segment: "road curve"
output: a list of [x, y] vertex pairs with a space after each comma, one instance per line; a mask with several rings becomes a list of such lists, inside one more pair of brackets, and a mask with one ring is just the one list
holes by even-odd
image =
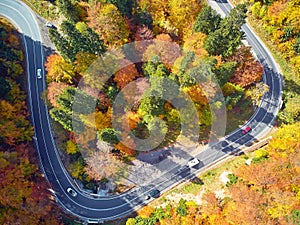
[[[53, 139], [52, 132], [49, 120], [48, 110], [40, 96], [45, 88], [45, 83], [44, 76], [40, 81], [36, 77], [36, 70], [44, 67], [44, 55], [40, 32], [35, 15], [32, 10], [19, 0], [0, 0], [0, 15], [5, 17], [11, 21], [23, 35], [23, 39], [26, 51], [27, 70], [28, 78], [28, 99], [30, 107], [32, 121], [35, 131], [36, 138], [35, 143], [40, 159], [41, 167], [55, 193], [58, 204], [65, 210], [83, 220], [87, 221], [90, 219], [99, 222], [116, 219], [122, 217], [139, 208], [145, 204], [144, 196], [153, 188], [158, 188], [164, 192], [183, 180], [193, 175], [208, 166], [226, 157], [230, 153], [239, 149], [269, 132], [280, 108], [281, 102], [282, 79], [278, 68], [274, 60], [262, 42], [256, 37], [248, 26], [244, 26], [243, 28], [247, 36], [248, 41], [252, 46], [258, 58], [265, 68], [264, 79], [265, 83], [270, 87], [269, 92], [264, 95], [260, 106], [256, 111], [247, 124], [252, 127], [252, 132], [246, 135], [241, 135], [241, 129], [235, 131], [223, 138], [217, 143], [209, 147], [204, 151], [197, 155], [201, 162], [201, 166], [197, 169], [192, 169], [189, 174], [179, 177], [177, 171], [180, 166], [171, 169], [158, 179], [152, 187], [139, 187], [120, 195], [107, 197], [95, 198], [89, 196], [84, 193], [78, 192], [77, 197], [73, 197], [65, 191], [69, 187], [76, 189], [73, 184], [72, 179], [65, 171], [60, 159]], [[218, 5], [224, 12], [228, 12], [231, 8], [231, 4], [219, 2]]]

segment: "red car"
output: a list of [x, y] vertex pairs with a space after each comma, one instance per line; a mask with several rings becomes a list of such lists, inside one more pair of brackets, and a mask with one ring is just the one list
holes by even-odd
[[248, 126], [246, 127], [242, 130], [242, 134], [244, 135], [250, 132], [251, 131], [251, 127]]

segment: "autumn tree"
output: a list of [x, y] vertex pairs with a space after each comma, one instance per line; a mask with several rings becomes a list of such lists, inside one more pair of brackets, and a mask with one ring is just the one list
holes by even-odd
[[100, 180], [104, 178], [111, 178], [118, 177], [119, 175], [120, 170], [124, 170], [125, 166], [121, 161], [116, 158], [109, 152], [104, 151], [102, 149], [95, 151], [85, 157], [87, 165], [85, 171], [86, 169], [86, 174], [91, 178], [95, 179], [96, 180]]
[[206, 105], [208, 104], [208, 100], [204, 90], [203, 89], [200, 85], [196, 84], [196, 85], [183, 88], [184, 91], [190, 96], [194, 103], [200, 104], [202, 105]]
[[104, 113], [102, 112], [97, 110], [94, 112], [90, 114], [86, 115], [80, 115], [80, 117], [83, 123], [87, 126], [91, 128], [96, 128], [94, 129], [101, 130], [110, 127], [111, 127], [111, 109], [110, 107], [106, 113]]
[[5, 78], [1, 77], [0, 78], [0, 98], [4, 98], [11, 89], [11, 85]]
[[75, 64], [76, 66], [76, 72], [78, 72], [80, 74], [84, 74], [87, 69], [92, 65], [92, 63], [96, 61], [97, 57], [95, 54], [86, 52], [79, 52], [76, 56]]
[[137, 2], [134, 0], [106, 0], [106, 3], [113, 4], [116, 6], [122, 15], [123, 16], [128, 17], [126, 18], [131, 18], [136, 10], [137, 6]]
[[262, 76], [263, 72], [263, 68], [259, 62], [255, 59], [254, 58], [250, 50], [250, 47], [242, 46], [234, 53], [234, 55], [229, 59], [232, 61], [237, 63], [237, 67], [230, 79], [230, 81], [243, 87], [245, 87], [251, 84], [260, 80]]
[[51, 54], [53, 55], [48, 56], [47, 61], [45, 65], [47, 72], [47, 77], [51, 79], [51, 81], [60, 82], [60, 81], [72, 84], [76, 79], [75, 80], [76, 75], [74, 66], [70, 63], [62, 58], [61, 56], [56, 54]]
[[[81, 120], [77, 122], [79, 123], [78, 124], [74, 123], [76, 124], [75, 131], [76, 142], [82, 151], [83, 150], [88, 150], [89, 152], [89, 149], [96, 147], [95, 144], [96, 139], [97, 141], [97, 132], [95, 129], [91, 129], [88, 125], [83, 124]], [[81, 152], [84, 156], [85, 156], [85, 152]]]
[[78, 22], [80, 19], [79, 13], [77, 8], [76, 7], [72, 2], [73, 1], [67, 0], [57, 0], [56, 2], [58, 7], [64, 16], [69, 20], [74, 22]]
[[8, 46], [6, 44], [5, 45], [3, 40], [0, 40], [1, 51], [0, 56], [1, 59], [11, 61], [17, 60], [18, 58], [17, 54]]
[[132, 146], [134, 146], [134, 145], [133, 141], [130, 145], [130, 147], [126, 145], [121, 142], [119, 142], [119, 143], [115, 145], [115, 148], [121, 152], [124, 153], [129, 156], [135, 156], [136, 154], [136, 152]]
[[189, 35], [191, 36], [186, 36], [184, 39], [183, 50], [187, 52], [192, 51], [195, 53], [198, 58], [202, 58], [202, 59], [208, 56], [208, 54], [206, 50], [204, 48], [204, 42], [206, 38], [206, 36], [204, 33], [198, 32], [196, 33]]
[[82, 157], [79, 157], [81, 158], [71, 163], [68, 167], [68, 169], [71, 175], [75, 178], [83, 180], [83, 175], [84, 177], [86, 170], [85, 172], [85, 167], [86, 163]]
[[159, 34], [161, 35], [157, 35], [152, 44], [150, 44], [144, 52], [143, 55], [143, 61], [146, 62], [154, 59], [155, 60], [159, 60], [163, 63], [170, 69], [174, 62], [180, 55], [180, 47], [174, 42], [173, 42], [171, 37], [167, 34]]
[[152, 30], [147, 26], [145, 25], [141, 25], [143, 26], [138, 26], [136, 30], [135, 39], [135, 41], [138, 41], [149, 40], [153, 39], [154, 35]]
[[62, 82], [52, 82], [48, 84], [47, 91], [47, 98], [52, 106], [55, 107], [59, 107], [59, 105], [57, 101], [58, 96], [64, 92], [64, 91], [68, 86], [68, 85]]
[[191, 25], [191, 21], [194, 21], [198, 13], [200, 12], [201, 6], [198, 1], [194, 0], [189, 0], [191, 1], [185, 0], [170, 0], [169, 3], [169, 15], [170, 15], [168, 19], [170, 20], [171, 24], [175, 26], [178, 30], [180, 36], [182, 36], [189, 32], [192, 28]]
[[[46, 189], [49, 188], [47, 183], [37, 171], [37, 166], [29, 162], [28, 157], [19, 155], [17, 152], [6, 152], [0, 147], [0, 158], [1, 164], [0, 171], [2, 175], [0, 178], [0, 190], [2, 194], [0, 198], [0, 203], [2, 210], [0, 218], [0, 222], [4, 224], [23, 223], [34, 224], [38, 224], [45, 220], [49, 221], [53, 224], [59, 224], [58, 214], [56, 210], [54, 210], [53, 203], [50, 198], [50, 192]], [[28, 144], [24, 144], [22, 148], [29, 148]]]
[[[14, 143], [31, 140], [33, 133], [33, 129], [29, 122], [26, 118], [29, 116], [25, 102], [19, 102], [15, 105], [5, 100], [0, 100], [0, 117], [2, 118], [0, 122], [0, 139], [2, 143], [6, 143], [11, 145]], [[22, 127], [20, 130], [20, 125]]]
[[79, 149], [76, 143], [70, 140], [69, 139], [66, 143], [66, 152], [69, 154], [75, 154], [79, 152]]
[[[34, 134], [33, 129], [28, 119], [29, 115], [25, 102], [26, 98], [25, 94], [20, 87], [18, 76], [23, 70], [22, 65], [23, 58], [22, 53], [19, 49], [20, 43], [15, 29], [1, 18], [0, 23], [0, 45], [1, 51], [7, 47], [6, 57], [0, 56], [1, 67], [1, 72], [0, 84], [1, 88], [0, 105], [0, 194], [0, 209], [1, 207], [0, 220], [0, 224], [40, 224], [46, 222], [55, 225], [60, 224], [58, 211], [53, 207], [54, 203], [51, 199], [51, 193], [48, 191], [49, 187], [47, 181], [41, 175], [38, 170], [38, 165], [33, 163], [38, 161], [35, 157], [34, 148], [30, 142]], [[9, 52], [14, 52], [17, 58], [12, 57]]]
[[134, 218], [128, 218], [126, 222], [126, 225], [135, 225], [136, 223], [136, 219]]
[[149, 206], [146, 206], [144, 207], [140, 210], [138, 212], [139, 216], [143, 218], [147, 218], [151, 216], [150, 215], [154, 212], [154, 208], [153, 208]]
[[123, 89], [127, 84], [136, 79], [139, 75], [138, 71], [137, 71], [136, 67], [133, 63], [131, 64], [128, 63], [129, 65], [125, 67], [120, 69], [119, 71], [115, 73], [114, 77], [114, 81], [115, 81], [117, 86], [119, 89]]
[[139, 2], [139, 6], [144, 10], [150, 14], [153, 20], [153, 24], [156, 26], [164, 26], [163, 24], [167, 22], [167, 17], [169, 10], [168, 1], [160, 0], [142, 0]]
[[114, 47], [119, 46], [127, 42], [128, 42], [129, 32], [127, 23], [116, 6], [112, 4], [106, 4], [96, 3], [88, 10], [88, 14], [89, 26], [93, 28], [99, 34], [101, 39], [104, 41], [105, 45], [109, 46], [110, 48]]
[[269, 90], [269, 86], [264, 83], [261, 80], [261, 82], [254, 84], [256, 85], [250, 88], [251, 89], [246, 90], [245, 95], [251, 99], [254, 105], [258, 106], [261, 99], [264, 94]]

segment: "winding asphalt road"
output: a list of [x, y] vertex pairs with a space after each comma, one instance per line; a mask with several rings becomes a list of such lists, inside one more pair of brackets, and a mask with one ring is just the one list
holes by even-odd
[[[11, 21], [18, 29], [23, 34], [23, 38], [26, 50], [26, 54], [28, 81], [28, 99], [36, 138], [35, 142], [39, 155], [42, 169], [55, 193], [56, 200], [62, 208], [72, 214], [84, 221], [99, 222], [116, 219], [124, 216], [146, 204], [144, 196], [148, 194], [150, 190], [156, 188], [164, 192], [177, 184], [183, 180], [193, 176], [206, 167], [226, 157], [230, 154], [264, 136], [270, 131], [273, 122], [281, 106], [282, 78], [278, 68], [274, 60], [262, 42], [258, 39], [247, 25], [243, 26], [248, 41], [252, 46], [259, 60], [264, 66], [265, 70], [264, 77], [264, 82], [270, 87], [269, 92], [264, 95], [260, 106], [245, 126], [251, 126], [252, 131], [245, 135], [241, 135], [241, 128], [235, 131], [223, 138], [217, 143], [209, 147], [196, 156], [202, 161], [197, 169], [193, 168], [186, 173], [179, 173], [178, 170], [182, 165], [172, 168], [162, 176], [151, 186], [138, 187], [120, 195], [106, 197], [96, 198], [78, 191], [77, 197], [73, 197], [65, 191], [69, 186], [76, 190], [73, 184], [72, 178], [66, 173], [64, 169], [55, 146], [49, 121], [48, 110], [40, 96], [45, 87], [44, 71], [42, 79], [37, 79], [36, 74], [37, 68], [44, 68], [44, 51], [41, 42], [40, 30], [36, 20], [36, 16], [28, 6], [18, 0], [0, 0], [0, 15], [5, 17]], [[232, 7], [228, 2], [217, 2], [218, 6], [227, 14]]]

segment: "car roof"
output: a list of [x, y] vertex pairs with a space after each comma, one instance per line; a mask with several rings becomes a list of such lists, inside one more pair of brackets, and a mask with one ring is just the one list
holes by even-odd
[[150, 191], [150, 195], [156, 194], [160, 192], [158, 189], [155, 189]]

